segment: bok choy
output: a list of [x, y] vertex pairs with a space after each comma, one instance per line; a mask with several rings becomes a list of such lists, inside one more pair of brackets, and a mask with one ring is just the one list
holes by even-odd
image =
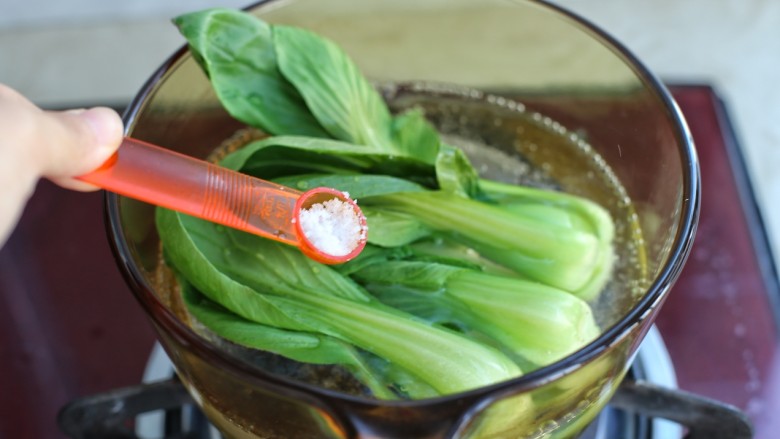
[[510, 379], [574, 352], [599, 334], [588, 301], [596, 297], [609, 278], [613, 261], [613, 223], [607, 211], [589, 200], [560, 192], [515, 186], [482, 179], [461, 150], [443, 142], [420, 108], [393, 114], [378, 92], [337, 44], [304, 29], [266, 23], [250, 14], [226, 9], [212, 9], [180, 16], [174, 20], [229, 114], [269, 135], [228, 155], [220, 165], [303, 190], [320, 185], [346, 191], [359, 200], [368, 222], [368, 246], [358, 258], [333, 268], [311, 261], [294, 248], [164, 209], [157, 210], [157, 224], [167, 262], [177, 275], [190, 314], [217, 335], [244, 346], [271, 352], [303, 363], [340, 365], [348, 369], [378, 398], [419, 398], [454, 393]]

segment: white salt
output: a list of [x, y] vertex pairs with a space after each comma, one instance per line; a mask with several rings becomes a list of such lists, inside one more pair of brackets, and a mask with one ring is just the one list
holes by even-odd
[[306, 209], [302, 209], [299, 216], [301, 228], [306, 237], [314, 247], [327, 254], [334, 256], [345, 256], [354, 250], [365, 235], [366, 231], [361, 224], [360, 219], [353, 206], [350, 203], [334, 198], [321, 203], [317, 203]]

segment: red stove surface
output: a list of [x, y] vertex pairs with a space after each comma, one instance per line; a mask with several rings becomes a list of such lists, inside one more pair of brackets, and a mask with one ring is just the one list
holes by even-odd
[[735, 405], [746, 412], [753, 422], [757, 439], [777, 438], [780, 427], [780, 352], [778, 348], [778, 332], [780, 293], [772, 257], [737, 143], [724, 105], [711, 88], [704, 86], [680, 86], [670, 88], [687, 120], [699, 154], [702, 178], [702, 204], [700, 222], [691, 254], [680, 277], [658, 317], [657, 324], [666, 342], [681, 388]]
[[[55, 422], [58, 409], [74, 398], [139, 383], [154, 340], [151, 327], [119, 273], [107, 241], [102, 214], [102, 197], [99, 193], [85, 194], [66, 191], [44, 181], [33, 196], [15, 232], [0, 253], [0, 417], [0, 438], [62, 438]], [[703, 203], [699, 230], [689, 261], [660, 314], [657, 322], [671, 355], [681, 388], [735, 405], [745, 411], [755, 423], [757, 439], [772, 439], [780, 429], [780, 418], [772, 415], [780, 411], [780, 358], [776, 314], [780, 298], [771, 258], [741, 158], [725, 109], [715, 92], [709, 86], [672, 86], [672, 92], [687, 119], [699, 152], [702, 170]]]

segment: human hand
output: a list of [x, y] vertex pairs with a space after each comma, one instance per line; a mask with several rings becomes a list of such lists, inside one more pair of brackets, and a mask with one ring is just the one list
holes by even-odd
[[95, 190], [97, 187], [73, 179], [99, 167], [118, 148], [123, 136], [123, 127], [121, 119], [113, 110], [106, 108], [83, 109], [60, 112], [43, 111], [13, 89], [0, 84], [0, 186], [3, 192], [0, 202], [0, 245], [4, 244], [18, 220], [28, 199], [32, 194], [39, 179], [46, 178], [65, 188], [83, 191]]

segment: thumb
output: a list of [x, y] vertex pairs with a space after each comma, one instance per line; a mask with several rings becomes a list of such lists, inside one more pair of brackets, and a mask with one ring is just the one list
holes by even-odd
[[66, 188], [81, 190], [95, 189], [94, 187], [72, 178], [95, 170], [108, 159], [117, 149], [122, 139], [122, 122], [118, 114], [109, 108], [98, 107], [87, 110], [74, 110], [63, 112], [44, 112], [38, 139], [35, 160], [39, 167], [39, 174]]

